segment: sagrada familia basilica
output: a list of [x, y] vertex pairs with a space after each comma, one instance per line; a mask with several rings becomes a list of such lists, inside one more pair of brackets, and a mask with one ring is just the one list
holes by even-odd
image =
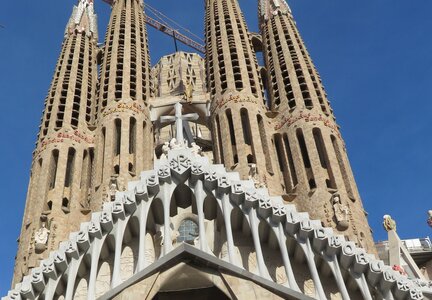
[[[33, 158], [30, 181], [15, 267], [12, 290], [3, 299], [326, 299], [425, 299], [432, 296], [432, 284], [414, 268], [408, 273], [379, 259], [363, 205], [351, 169], [344, 142], [320, 78], [299, 33], [290, 8], [284, 0], [258, 0], [260, 34], [249, 32], [237, 0], [205, 0], [205, 59], [196, 53], [177, 52], [162, 58], [151, 67], [143, 0], [114, 0], [103, 46], [98, 45], [97, 19], [92, 0], [79, 0], [66, 27], [62, 48], [48, 93]], [[385, 220], [389, 233], [395, 230], [391, 218]], [[258, 65], [257, 56], [259, 52], [264, 56], [264, 66]]]

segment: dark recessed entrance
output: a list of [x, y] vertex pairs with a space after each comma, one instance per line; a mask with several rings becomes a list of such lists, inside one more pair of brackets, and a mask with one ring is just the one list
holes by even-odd
[[174, 300], [172, 299], [179, 300], [230, 300], [222, 291], [215, 287], [206, 288], [187, 290], [182, 291], [160, 292], [152, 299], [154, 300]]

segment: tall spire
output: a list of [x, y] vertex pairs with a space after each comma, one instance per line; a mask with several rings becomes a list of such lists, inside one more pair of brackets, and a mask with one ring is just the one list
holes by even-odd
[[[110, 21], [108, 25], [101, 68], [99, 90], [97, 114], [97, 144], [95, 180], [93, 185], [94, 199], [111, 200], [110, 188], [124, 190], [127, 182], [139, 175], [141, 171], [152, 166], [153, 152], [153, 130], [149, 111], [150, 89], [150, 62], [145, 17], [143, 10], [143, 2], [139, 0], [117, 0], [113, 3]], [[100, 208], [102, 202], [94, 202], [92, 208]]]
[[51, 250], [57, 247], [59, 242], [65, 239], [71, 231], [78, 229], [79, 224], [87, 219], [88, 197], [90, 185], [93, 156], [93, 134], [90, 128], [94, 125], [95, 96], [97, 84], [97, 26], [92, 1], [81, 1], [73, 9], [72, 15], [67, 25], [61, 51], [50, 88], [47, 96], [37, 144], [33, 158], [30, 182], [27, 196], [25, 213], [20, 237], [15, 270], [14, 280], [18, 281], [28, 269], [37, 265], [40, 259], [45, 258]]
[[254, 178], [257, 185], [271, 185], [272, 192], [277, 193], [280, 187], [277, 177], [278, 173], [274, 172], [272, 162], [274, 156], [269, 137], [269, 122], [265, 114], [267, 110], [264, 102], [263, 89], [255, 53], [253, 49], [248, 30], [239, 6], [236, 0], [206, 0], [206, 58], [209, 86], [211, 97], [211, 118], [215, 147], [215, 160], [230, 169], [240, 173], [243, 179]]
[[287, 194], [287, 200], [295, 203], [299, 210], [309, 212], [313, 218], [322, 220], [325, 225], [332, 227], [360, 245], [375, 251], [371, 232], [348, 160], [345, 145], [336, 122], [320, 77], [301, 38], [288, 5], [282, 0], [261, 0], [260, 5], [260, 28], [262, 35], [265, 62], [268, 73], [268, 83], [271, 109], [276, 115], [273, 121], [275, 133], [273, 138], [283, 179], [282, 183]]

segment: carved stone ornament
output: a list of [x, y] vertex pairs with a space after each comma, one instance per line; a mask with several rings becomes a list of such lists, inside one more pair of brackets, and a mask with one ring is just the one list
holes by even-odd
[[256, 164], [250, 164], [249, 167], [249, 180], [252, 180], [254, 183], [255, 188], [266, 188], [266, 184], [260, 180]]
[[384, 229], [388, 232], [394, 230], [396, 230], [396, 222], [392, 219], [390, 215], [384, 215], [383, 218], [383, 223]]
[[44, 221], [41, 226], [42, 227], [38, 229], [35, 234], [35, 248], [36, 252], [40, 253], [46, 250], [46, 248], [48, 241], [50, 233], [50, 230], [46, 228], [46, 224]]
[[332, 204], [335, 218], [338, 230], [339, 230], [343, 231], [349, 228], [349, 214], [350, 212], [348, 206], [343, 204], [341, 198], [339, 194], [334, 194], [332, 197]]
[[428, 212], [428, 216], [429, 216], [427, 221], [428, 225], [432, 228], [432, 210], [429, 210]]

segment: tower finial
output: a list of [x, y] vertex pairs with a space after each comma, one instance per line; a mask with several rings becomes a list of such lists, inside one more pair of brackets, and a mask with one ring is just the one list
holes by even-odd
[[289, 6], [285, 0], [260, 0], [260, 16], [266, 19], [270, 18], [271, 15], [275, 15], [279, 12], [284, 13], [291, 13], [291, 10]]
[[65, 35], [74, 33], [75, 31], [80, 33], [85, 32], [87, 36], [92, 36], [97, 39], [98, 34], [97, 29], [97, 17], [94, 11], [94, 0], [78, 0], [77, 4], [74, 8], [70, 20], [66, 29]]

